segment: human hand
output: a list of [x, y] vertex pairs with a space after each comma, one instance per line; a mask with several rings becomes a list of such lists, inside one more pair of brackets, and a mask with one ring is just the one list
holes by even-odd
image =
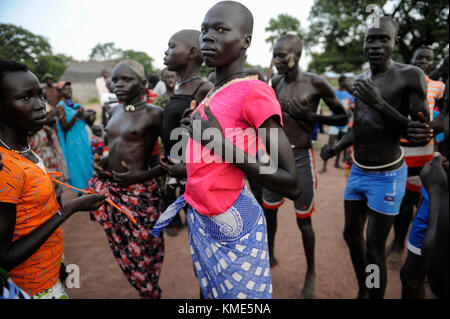
[[107, 171], [106, 171], [108, 160], [108, 156], [100, 157], [100, 155], [96, 154], [94, 154], [94, 160], [92, 164], [95, 172], [100, 178], [111, 178], [112, 176], [111, 172]]
[[185, 177], [187, 174], [186, 169], [186, 165], [183, 163], [174, 164], [170, 164], [166, 162], [161, 162], [161, 166], [168, 172], [170, 176], [179, 177]]
[[335, 156], [336, 156], [337, 152], [338, 151], [334, 148], [336, 147], [331, 146], [328, 144], [327, 144], [322, 147], [320, 155], [323, 160], [326, 161]]
[[433, 137], [433, 130], [430, 126], [430, 124], [425, 117], [422, 112], [418, 112], [418, 121], [409, 121], [407, 127], [407, 138], [410, 142], [421, 145], [426, 145]]
[[197, 111], [190, 119], [186, 118], [181, 121], [181, 127], [185, 129], [189, 135], [193, 139], [204, 146], [205, 146], [213, 142], [219, 147], [221, 147], [224, 139], [223, 133], [220, 124], [215, 116], [214, 116], [209, 107], [204, 107], [204, 111], [208, 119], [204, 120]]
[[85, 195], [76, 198], [72, 200], [64, 206], [61, 211], [66, 219], [73, 214], [79, 211], [95, 211], [99, 209], [103, 205], [105, 201], [105, 195], [91, 194], [93, 195]]
[[448, 181], [447, 177], [448, 167], [449, 164], [447, 159], [440, 154], [439, 152], [434, 153], [432, 161], [428, 162], [421, 171], [420, 176], [422, 182], [428, 193], [432, 188], [437, 188], [448, 192]]
[[354, 96], [359, 99], [367, 105], [374, 108], [378, 109], [378, 106], [382, 104], [383, 99], [379, 90], [374, 84], [371, 79], [356, 79], [353, 85]]
[[128, 186], [134, 184], [142, 182], [145, 180], [145, 176], [148, 171], [146, 170], [137, 170], [133, 167], [127, 164], [126, 163], [125, 161], [121, 161], [121, 165], [127, 170], [124, 172], [118, 172], [113, 170], [112, 172], [113, 180], [119, 184], [124, 186]]

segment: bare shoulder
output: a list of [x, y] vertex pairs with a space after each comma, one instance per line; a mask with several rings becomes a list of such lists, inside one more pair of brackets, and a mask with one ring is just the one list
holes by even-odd
[[159, 106], [151, 104], [147, 104], [146, 107], [147, 113], [153, 116], [156, 116], [161, 115], [162, 117], [163, 112], [163, 108]]
[[283, 77], [281, 74], [277, 74], [272, 77], [272, 86], [275, 90], [276, 87], [281, 81]]
[[328, 80], [324, 77], [313, 73], [307, 72], [303, 72], [302, 75], [305, 79], [309, 81], [317, 90], [323, 94], [326, 93], [330, 94], [334, 91], [331, 85]]
[[425, 73], [418, 67], [411, 65], [404, 64], [398, 63], [394, 63], [395, 69], [398, 75], [402, 77], [408, 85], [414, 89], [421, 89], [426, 91], [427, 85]]
[[198, 97], [200, 101], [196, 101], [199, 103], [201, 102], [214, 87], [214, 86], [212, 83], [208, 82], [203, 82], [199, 90], [196, 95], [196, 97]]

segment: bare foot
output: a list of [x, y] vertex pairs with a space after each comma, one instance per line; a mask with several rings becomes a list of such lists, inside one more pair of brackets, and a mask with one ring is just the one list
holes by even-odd
[[303, 286], [301, 297], [302, 295], [302, 299], [314, 299], [315, 279], [315, 273], [313, 272], [307, 272], [305, 280], [304, 288]]

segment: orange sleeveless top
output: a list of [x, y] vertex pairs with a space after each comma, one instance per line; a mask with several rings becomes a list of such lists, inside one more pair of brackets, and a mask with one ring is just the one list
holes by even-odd
[[[16, 222], [13, 235], [13, 242], [27, 235], [53, 216], [60, 208], [55, 195], [52, 182], [45, 167], [40, 167], [24, 157], [0, 146], [0, 152], [2, 156], [3, 168], [0, 172], [0, 202], [16, 204]], [[32, 256], [9, 272], [10, 276], [14, 283], [30, 295], [35, 295], [48, 289], [57, 283], [64, 245], [61, 227], [60, 226]]]

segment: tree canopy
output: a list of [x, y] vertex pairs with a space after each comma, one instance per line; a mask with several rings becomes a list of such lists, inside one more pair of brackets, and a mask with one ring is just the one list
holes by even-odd
[[53, 55], [51, 46], [46, 38], [40, 35], [36, 35], [21, 27], [10, 24], [0, 23], [0, 59], [13, 60], [25, 64], [40, 80], [47, 73], [51, 73], [57, 80], [64, 72], [72, 58], [62, 54]]
[[447, 54], [443, 51], [448, 45], [448, 21], [449, 5], [447, 1], [395, 0], [357, 0], [350, 3], [346, 0], [315, 0], [309, 15], [310, 27], [308, 34], [308, 43], [315, 43], [317, 48], [312, 54], [313, 59], [309, 67], [315, 69], [320, 73], [329, 70], [337, 72], [354, 72], [360, 70], [365, 61], [362, 50], [365, 32], [367, 25], [367, 19], [376, 12], [374, 8], [368, 6], [374, 3], [379, 9], [379, 15], [391, 15], [399, 23], [399, 42], [394, 53], [394, 60], [405, 63], [409, 63], [414, 51], [421, 46], [430, 46], [434, 49], [437, 62]]
[[147, 53], [139, 51], [129, 50], [124, 50], [117, 48], [115, 43], [111, 42], [106, 43], [99, 43], [91, 50], [90, 59], [100, 61], [118, 60], [129, 59], [134, 60], [142, 64], [145, 70], [147, 75], [151, 74], [154, 70], [153, 69], [153, 59]]
[[303, 39], [304, 32], [301, 28], [300, 21], [296, 18], [288, 14], [280, 14], [275, 18], [271, 18], [269, 21], [269, 26], [265, 28], [265, 31], [269, 33], [269, 37], [265, 40], [268, 44], [270, 42], [272, 49], [277, 39], [284, 35], [288, 34], [294, 34], [298, 36]]

